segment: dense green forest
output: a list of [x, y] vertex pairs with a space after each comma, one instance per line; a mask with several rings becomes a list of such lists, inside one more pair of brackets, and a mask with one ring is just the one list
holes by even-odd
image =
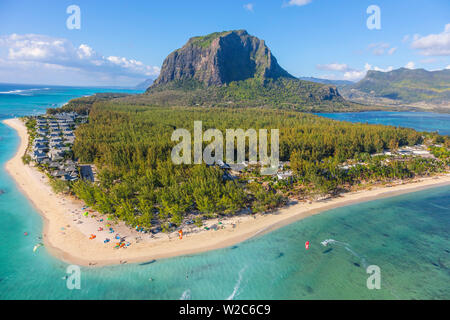
[[94, 103], [100, 101], [104, 101], [131, 96], [130, 94], [120, 93], [97, 93], [90, 96], [82, 97], [70, 100], [67, 104], [59, 108], [48, 108], [46, 111], [47, 114], [52, 115], [57, 113], [66, 112], [75, 112], [82, 115], [88, 115], [91, 108]]
[[[395, 149], [401, 146], [418, 144], [424, 142], [424, 135], [411, 129], [341, 122], [299, 112], [261, 108], [246, 108], [164, 107], [128, 105], [98, 101], [89, 107], [89, 123], [79, 127], [76, 132], [77, 137], [73, 150], [76, 158], [82, 163], [95, 163], [98, 169], [97, 182], [78, 181], [71, 186], [73, 192], [98, 211], [126, 221], [130, 225], [140, 225], [148, 228], [161, 225], [164, 231], [191, 218], [200, 226], [203, 217], [235, 214], [244, 209], [254, 212], [268, 211], [285, 203], [288, 197], [306, 198], [311, 196], [337, 193], [354, 185], [376, 181], [388, 181], [445, 171], [447, 167], [443, 161], [418, 158], [409, 158], [387, 161], [385, 156], [369, 156], [386, 148]], [[192, 132], [194, 121], [203, 121], [203, 131], [209, 128], [226, 129], [280, 129], [280, 157], [282, 161], [290, 161], [290, 166], [294, 173], [292, 179], [280, 180], [272, 176], [260, 176], [258, 170], [246, 169], [238, 179], [224, 179], [224, 171], [216, 166], [196, 165], [174, 165], [169, 157], [175, 143], [170, 140], [172, 133], [176, 128], [186, 128]], [[425, 139], [442, 139], [448, 145], [448, 139], [428, 133]], [[342, 168], [342, 164], [351, 162], [355, 164], [347, 169]]]
[[123, 103], [146, 105], [173, 106], [196, 106], [219, 107], [261, 107], [302, 111], [307, 112], [326, 112], [347, 111], [376, 110], [378, 108], [350, 102], [342, 98], [335, 89], [316, 83], [287, 78], [271, 79], [258, 79], [254, 78], [241, 81], [234, 81], [224, 86], [206, 86], [195, 80], [176, 80], [169, 83], [150, 88], [145, 94], [126, 97], [118, 100]]

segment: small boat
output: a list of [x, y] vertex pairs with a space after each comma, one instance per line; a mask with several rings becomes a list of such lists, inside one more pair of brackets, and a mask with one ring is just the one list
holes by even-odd
[[334, 242], [334, 240], [332, 239], [327, 239], [323, 241], [320, 243], [324, 246], [326, 246], [330, 243]]
[[33, 252], [37, 252], [36, 251], [40, 246], [44, 246], [43, 245], [42, 243], [39, 243], [35, 245], [33, 249]]

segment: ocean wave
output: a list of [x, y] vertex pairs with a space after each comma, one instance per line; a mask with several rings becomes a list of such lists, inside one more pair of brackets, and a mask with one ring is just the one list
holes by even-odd
[[32, 88], [30, 89], [21, 89], [6, 91], [1, 91], [0, 94], [4, 94], [21, 95], [31, 95], [27, 92], [30, 92], [44, 90], [50, 90], [50, 88]]

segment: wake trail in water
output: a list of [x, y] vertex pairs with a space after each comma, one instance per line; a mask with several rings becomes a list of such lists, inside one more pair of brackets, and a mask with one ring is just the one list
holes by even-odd
[[[367, 271], [367, 267], [371, 264], [368, 263], [366, 259], [353, 250], [349, 244], [344, 242], [339, 241], [332, 239], [327, 239], [321, 242], [321, 244], [325, 246], [329, 244], [335, 244], [339, 246], [344, 247], [345, 250], [349, 252], [354, 256], [360, 259], [362, 265]], [[398, 299], [401, 299], [394, 291], [393, 287], [388, 283], [384, 280], [384, 285], [389, 291], [392, 295]]]
[[321, 244], [325, 246], [326, 246], [329, 244], [334, 244], [339, 246], [344, 247], [345, 250], [349, 252], [354, 256], [358, 258], [365, 269], [367, 268], [369, 264], [367, 262], [365, 258], [360, 255], [351, 248], [350, 244], [332, 239], [327, 239], [321, 242]]
[[447, 210], [450, 208], [445, 207], [432, 203], [430, 203], [431, 205], [437, 208], [445, 210]]
[[241, 283], [242, 279], [242, 275], [245, 270], [248, 267], [246, 266], [240, 270], [239, 273], [238, 280], [235, 285], [233, 291], [229, 297], [225, 300], [232, 300], [239, 294], [238, 291], [240, 288]]

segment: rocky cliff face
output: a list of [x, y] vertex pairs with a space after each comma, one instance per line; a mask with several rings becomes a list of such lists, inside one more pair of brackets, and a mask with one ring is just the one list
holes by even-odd
[[[292, 76], [279, 65], [264, 41], [250, 35], [244, 30], [212, 33], [206, 36], [192, 38], [181, 48], [173, 52], [165, 59], [159, 76], [143, 95], [138, 98], [140, 104], [183, 106], [253, 107], [263, 107], [293, 109], [313, 112], [338, 110], [342, 111], [359, 110], [359, 106], [347, 103], [340, 95], [336, 86], [300, 80]], [[134, 97], [134, 103], [138, 100]]]
[[207, 86], [220, 86], [235, 81], [245, 80], [251, 78], [258, 78], [262, 79], [271, 78], [276, 79], [281, 77], [290, 78], [295, 78], [279, 66], [276, 59], [266, 45], [264, 41], [250, 35], [244, 30], [215, 33], [201, 37], [196, 37], [192, 38], [181, 48], [171, 53], [165, 60], [162, 66], [161, 72], [158, 78], [152, 86], [156, 86], [178, 80], [195, 79]]

